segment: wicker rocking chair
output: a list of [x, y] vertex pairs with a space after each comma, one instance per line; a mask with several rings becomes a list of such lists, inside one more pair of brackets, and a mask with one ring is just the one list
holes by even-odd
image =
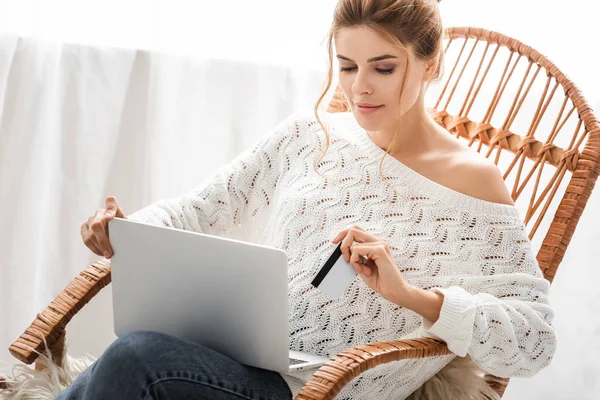
[[[517, 207], [524, 211], [524, 221], [528, 227], [530, 240], [541, 238], [537, 260], [546, 279], [552, 282], [600, 172], [600, 124], [582, 94], [568, 78], [542, 54], [513, 38], [479, 28], [456, 27], [448, 28], [445, 43], [446, 67], [441, 84], [429, 88], [434, 119], [458, 139], [467, 140], [470, 147], [477, 142], [477, 150], [488, 158], [494, 154], [494, 162], [500, 167]], [[10, 347], [10, 352], [20, 361], [31, 365], [44, 348], [44, 340], [59, 363], [63, 353], [66, 325], [83, 306], [111, 281], [110, 264], [101, 260], [84, 269], [36, 318], [29, 327]], [[450, 353], [445, 343], [435, 338], [418, 339], [371, 343], [351, 348], [334, 357], [318, 370], [296, 398], [300, 400], [332, 399], [353, 379], [363, 372], [380, 364], [398, 360], [440, 356]], [[338, 87], [327, 111], [340, 112], [348, 110]], [[502, 396], [509, 379], [492, 378], [493, 388]]]

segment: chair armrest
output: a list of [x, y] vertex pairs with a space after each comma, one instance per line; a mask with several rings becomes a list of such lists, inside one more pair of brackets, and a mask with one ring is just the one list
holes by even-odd
[[397, 341], [379, 342], [354, 347], [346, 350], [337, 355], [318, 369], [310, 381], [306, 383], [301, 392], [296, 396], [295, 400], [317, 400], [332, 399], [341, 392], [343, 387], [360, 374], [381, 364], [399, 360], [432, 357], [451, 354], [445, 342], [439, 339], [431, 337]]
[[66, 326], [73, 316], [103, 288], [111, 282], [111, 269], [109, 260], [101, 259], [88, 267], [72, 280], [41, 314], [39, 314], [25, 331], [9, 348], [10, 353], [20, 361], [29, 364], [35, 362], [39, 352], [43, 352], [47, 346], [51, 351], [56, 363], [60, 365], [64, 347], [65, 330]]

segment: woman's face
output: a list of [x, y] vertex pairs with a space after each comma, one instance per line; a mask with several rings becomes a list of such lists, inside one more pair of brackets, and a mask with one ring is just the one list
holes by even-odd
[[395, 123], [402, 116], [413, 107], [418, 99], [423, 86], [426, 62], [417, 60], [410, 51], [410, 65], [403, 92], [401, 102], [399, 98], [407, 63], [407, 55], [394, 44], [384, 38], [373, 29], [363, 26], [341, 29], [335, 36], [335, 47], [340, 65], [339, 79], [341, 87], [349, 103], [355, 118], [364, 129], [374, 131], [380, 130]]

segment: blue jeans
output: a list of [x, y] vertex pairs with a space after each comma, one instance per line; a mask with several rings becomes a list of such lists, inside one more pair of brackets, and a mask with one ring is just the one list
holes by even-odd
[[69, 387], [59, 394], [56, 399], [65, 400], [83, 399], [87, 400], [102, 399], [120, 400], [173, 399], [247, 400], [268, 399], [291, 399], [292, 395], [285, 381], [275, 372], [243, 365], [211, 349], [166, 335], [153, 332], [135, 332], [121, 337], [111, 344], [102, 356], [79, 376]]

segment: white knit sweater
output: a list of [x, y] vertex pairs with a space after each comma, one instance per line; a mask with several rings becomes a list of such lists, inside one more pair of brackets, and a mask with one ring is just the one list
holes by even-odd
[[[327, 180], [315, 173], [313, 166], [324, 145], [325, 136], [315, 117], [307, 112], [290, 116], [250, 148], [193, 190], [177, 198], [162, 200], [131, 215], [131, 219], [159, 225], [229, 237], [284, 249], [289, 259], [289, 332], [291, 349], [332, 357], [350, 346], [373, 342], [434, 335], [444, 339], [453, 353], [460, 356], [469, 355], [482, 369], [501, 377], [533, 375], [549, 363], [555, 350], [556, 340], [552, 325], [553, 311], [548, 304], [549, 283], [541, 275], [518, 210], [513, 206], [485, 201], [449, 189], [426, 178], [390, 156], [385, 157], [383, 172], [391, 185], [380, 179], [379, 166], [384, 152], [369, 137], [350, 113], [323, 114], [331, 133], [330, 149], [318, 167], [320, 172], [333, 179]], [[444, 292], [444, 301], [439, 320], [433, 325], [415, 313], [385, 300], [357, 277], [339, 300], [332, 301], [309, 283], [336, 246], [330, 241], [341, 228], [354, 224], [389, 240], [398, 266], [409, 283], [422, 288]], [[384, 364], [364, 373], [344, 388], [338, 399], [402, 399], [409, 395], [450, 361], [454, 355]], [[295, 395], [314, 370], [283, 375]]]

